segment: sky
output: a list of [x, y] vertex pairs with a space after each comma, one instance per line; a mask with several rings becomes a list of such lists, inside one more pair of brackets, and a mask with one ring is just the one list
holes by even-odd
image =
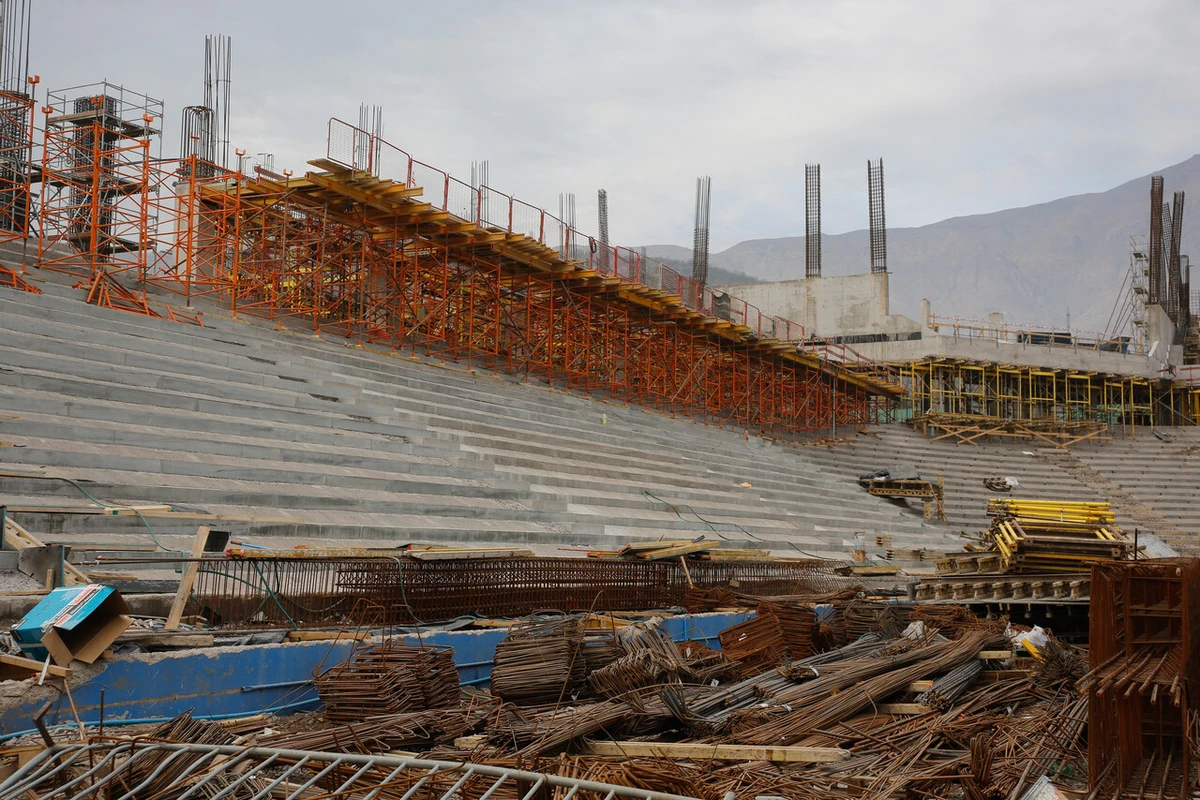
[[840, 234], [867, 224], [866, 161], [884, 158], [888, 227], [914, 226], [1105, 189], [1186, 159], [1197, 150], [1200, 109], [1193, 101], [1199, 76], [1200, 6], [1192, 0], [1078, 0], [983, 2], [956, 0], [637, 1], [521, 0], [478, 2], [204, 0], [33, 0], [30, 70], [40, 76], [39, 102], [47, 91], [106, 79], [165, 101], [163, 153], [176, 155], [181, 108], [202, 101], [204, 35], [227, 34], [233, 39], [231, 144], [252, 154], [267, 152], [298, 175], [325, 152], [328, 119], [356, 121], [361, 103], [383, 106], [385, 139], [418, 159], [469, 181], [471, 161], [489, 161], [490, 187], [556, 212], [560, 192], [575, 192], [580, 230], [596, 231], [596, 189], [608, 191], [611, 241], [622, 245], [691, 244], [696, 176], [712, 175], [711, 228], [713, 253], [747, 239], [802, 235], [804, 163], [822, 166], [823, 232]]

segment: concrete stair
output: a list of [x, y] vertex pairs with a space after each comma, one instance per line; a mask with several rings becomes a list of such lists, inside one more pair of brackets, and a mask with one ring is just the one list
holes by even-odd
[[[412, 542], [519, 544], [544, 554], [570, 553], [559, 548], [617, 547], [631, 540], [707, 536], [733, 546], [847, 559], [857, 533], [891, 536], [893, 549], [958, 550], [955, 530], [865, 493], [810, 448], [786, 446], [638, 409], [596, 401], [547, 387], [312, 335], [299, 325], [279, 330], [264, 322], [233, 319], [215, 307], [205, 309], [204, 328], [89, 306], [57, 279], [39, 281], [43, 296], [0, 290], [0, 439], [21, 446], [0, 448], [0, 469], [17, 476], [0, 477], [0, 499], [15, 507], [81, 502], [77, 488], [25, 474], [41, 471], [74, 479], [99, 499], [125, 503], [170, 503], [181, 513], [147, 519], [161, 542], [184, 549], [205, 513], [238, 538], [269, 546], [365, 544], [391, 546]], [[138, 518], [29, 512], [15, 516], [25, 527], [61, 540], [145, 542], [146, 528]]]
[[983, 531], [991, 523], [984, 510], [987, 498], [999, 496], [983, 487], [983, 478], [1012, 476], [1019, 481], [1019, 487], [1007, 496], [1030, 499], [1100, 501], [1111, 502], [1121, 528], [1154, 534], [1178, 552], [1197, 552], [1200, 511], [1193, 499], [1196, 485], [1200, 485], [1200, 430], [1193, 428], [1170, 428], [1166, 443], [1145, 430], [1132, 437], [1118, 437], [1107, 443], [1088, 443], [1065, 450], [1038, 446], [1025, 442], [966, 445], [932, 440], [902, 425], [867, 428], [857, 433], [849, 443], [830, 448], [813, 448], [812, 459], [821, 463], [829, 472], [840, 473], [848, 484], [854, 482], [858, 474], [893, 465], [912, 465], [927, 479], [944, 478], [948, 523], [969, 531]]

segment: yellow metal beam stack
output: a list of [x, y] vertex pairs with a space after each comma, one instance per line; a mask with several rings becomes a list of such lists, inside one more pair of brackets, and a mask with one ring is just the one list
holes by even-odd
[[1133, 551], [1133, 543], [1128, 540], [1117, 525], [1109, 503], [1004, 499], [992, 499], [987, 502], [987, 513], [993, 517], [992, 525], [986, 535], [992, 547], [1000, 555], [1003, 572], [1080, 572], [1087, 561], [1129, 558]]

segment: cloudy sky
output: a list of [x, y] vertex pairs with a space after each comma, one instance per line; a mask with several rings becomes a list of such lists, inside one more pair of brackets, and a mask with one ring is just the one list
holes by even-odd
[[1185, 159], [1197, 151], [1200, 8], [1193, 0], [1048, 0], [997, 2], [950, 0], [883, 0], [756, 2], [751, 0], [455, 2], [269, 0], [34, 0], [31, 64], [43, 91], [106, 79], [166, 100], [164, 153], [176, 154], [181, 108], [201, 101], [204, 34], [223, 33], [233, 37], [232, 144], [251, 153], [273, 152], [278, 164], [303, 172], [307, 160], [324, 154], [327, 118], [357, 119], [360, 102], [384, 107], [386, 138], [415, 157], [469, 180], [471, 161], [488, 159], [492, 186], [536, 205], [556, 210], [559, 191], [575, 192], [581, 230], [595, 230], [595, 190], [608, 189], [613, 242], [623, 244], [690, 243], [696, 175], [711, 174], [713, 251], [745, 239], [803, 234], [803, 164], [822, 164], [825, 233], [837, 233], [866, 226], [865, 162], [885, 158], [888, 226], [911, 226], [1104, 189]]

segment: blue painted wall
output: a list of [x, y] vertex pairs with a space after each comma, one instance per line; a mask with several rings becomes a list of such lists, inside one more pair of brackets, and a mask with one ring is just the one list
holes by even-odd
[[[71, 684], [72, 695], [82, 720], [90, 724], [100, 718], [100, 692], [104, 691], [104, 718], [106, 722], [167, 719], [190, 709], [198, 717], [221, 718], [244, 716], [279, 709], [285, 712], [316, 709], [320, 704], [311, 683], [314, 674], [347, 658], [351, 651], [351, 643], [309, 642], [280, 645], [210, 648], [138, 658], [122, 655], [102, 663], [100, 671], [86, 681]], [[507, 634], [504, 629], [424, 633], [420, 638], [423, 643], [452, 646], [463, 684], [485, 686], [490, 676], [496, 645]], [[662, 624], [675, 640], [693, 639], [706, 641], [711, 647], [718, 648], [717, 633], [752, 616], [750, 612], [669, 617]], [[0, 738], [33, 729], [32, 717], [46, 700], [42, 697], [18, 702], [0, 713]], [[64, 695], [45, 717], [48, 724], [74, 723], [72, 713]]]

